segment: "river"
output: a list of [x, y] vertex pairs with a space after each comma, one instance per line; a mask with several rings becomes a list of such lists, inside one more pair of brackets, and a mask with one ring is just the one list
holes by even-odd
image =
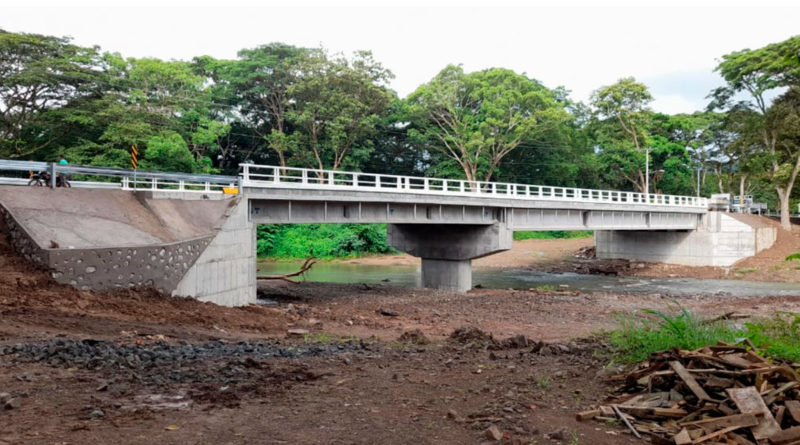
[[[521, 288], [525, 289], [543, 286], [554, 287], [565, 285], [570, 288], [588, 292], [600, 291], [648, 293], [683, 295], [723, 293], [735, 296], [800, 296], [800, 283], [782, 283], [749, 281], [682, 278], [654, 278], [624, 277], [567, 273], [553, 273], [524, 269], [473, 268], [473, 285], [488, 288]], [[306, 281], [346, 283], [378, 283], [412, 287], [418, 285], [420, 280], [420, 267], [353, 264], [334, 262], [318, 262], [306, 275]], [[260, 274], [283, 274], [297, 271], [301, 267], [301, 262], [283, 262], [259, 261], [258, 268]]]

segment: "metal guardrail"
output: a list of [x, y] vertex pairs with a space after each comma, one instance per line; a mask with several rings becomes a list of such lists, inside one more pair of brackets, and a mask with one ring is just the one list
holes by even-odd
[[[224, 188], [238, 188], [238, 178], [233, 176], [211, 175], [204, 175], [136, 170], [117, 168], [74, 165], [29, 161], [4, 160], [0, 159], [0, 171], [49, 172], [55, 183], [55, 178], [60, 175], [71, 177], [70, 184], [75, 187], [90, 188], [119, 188], [125, 190], [149, 190], [183, 192], [222, 193]], [[27, 185], [30, 179], [18, 178], [1, 178], [0, 183], [15, 185]], [[91, 179], [105, 179], [105, 181], [95, 181]]]
[[351, 190], [459, 196], [475, 196], [508, 199], [572, 201], [584, 202], [685, 207], [708, 209], [708, 198], [697, 197], [600, 190], [534, 185], [417, 177], [328, 170], [295, 168], [252, 164], [241, 164], [242, 187], [265, 188], [288, 187], [333, 190]]

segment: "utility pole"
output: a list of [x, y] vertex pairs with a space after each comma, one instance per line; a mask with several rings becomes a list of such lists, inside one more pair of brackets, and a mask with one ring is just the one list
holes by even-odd
[[649, 154], [650, 148], [646, 146], [645, 150], [646, 154], [646, 161], [645, 182], [645, 192], [646, 196], [645, 198], [648, 203], [649, 201]]
[[701, 167], [698, 167], [694, 170], [696, 170], [697, 178], [697, 196], [699, 199], [700, 195], [700, 179]]

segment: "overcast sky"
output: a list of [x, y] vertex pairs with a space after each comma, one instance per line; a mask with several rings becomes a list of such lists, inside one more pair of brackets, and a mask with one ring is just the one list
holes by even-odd
[[0, 0], [0, 29], [71, 37], [80, 45], [99, 45], [103, 50], [121, 52], [124, 56], [187, 60], [200, 54], [232, 59], [239, 49], [276, 41], [307, 47], [323, 46], [332, 51], [350, 52], [365, 48], [396, 75], [392, 87], [403, 97], [430, 79], [448, 63], [462, 64], [467, 71], [496, 67], [509, 68], [544, 82], [549, 87], [563, 85], [572, 91], [575, 99], [586, 101], [593, 90], [630, 75], [647, 84], [655, 98], [654, 110], [668, 113], [689, 112], [705, 108], [707, 93], [722, 82], [713, 70], [721, 55], [745, 48], [756, 48], [800, 34], [800, 1], [684, 1], [493, 1], [462, 0], [348, 1], [158, 0], [85, 1]]

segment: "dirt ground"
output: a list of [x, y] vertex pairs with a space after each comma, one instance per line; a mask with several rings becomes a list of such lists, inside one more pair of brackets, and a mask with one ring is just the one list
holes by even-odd
[[[395, 444], [416, 443], [623, 444], [635, 441], [619, 426], [573, 420], [575, 412], [595, 405], [613, 395], [602, 379], [622, 370], [610, 364], [607, 346], [592, 333], [614, 327], [619, 313], [628, 314], [642, 308], [663, 308], [674, 296], [652, 295], [476, 289], [465, 295], [379, 285], [262, 283], [260, 293], [272, 304], [230, 309], [188, 299], [162, 297], [146, 290], [101, 293], [81, 292], [55, 283], [11, 252], [0, 232], [0, 397], [9, 408], [0, 408], [0, 444]], [[717, 315], [726, 312], [757, 315], [781, 311], [800, 311], [800, 297], [735, 298], [723, 295], [677, 297], [679, 303], [702, 314]], [[565, 258], [586, 245], [586, 240], [573, 240], [568, 246], [537, 242], [534, 255], [511, 251], [506, 257]], [[494, 425], [502, 435], [498, 441], [486, 430]]]

